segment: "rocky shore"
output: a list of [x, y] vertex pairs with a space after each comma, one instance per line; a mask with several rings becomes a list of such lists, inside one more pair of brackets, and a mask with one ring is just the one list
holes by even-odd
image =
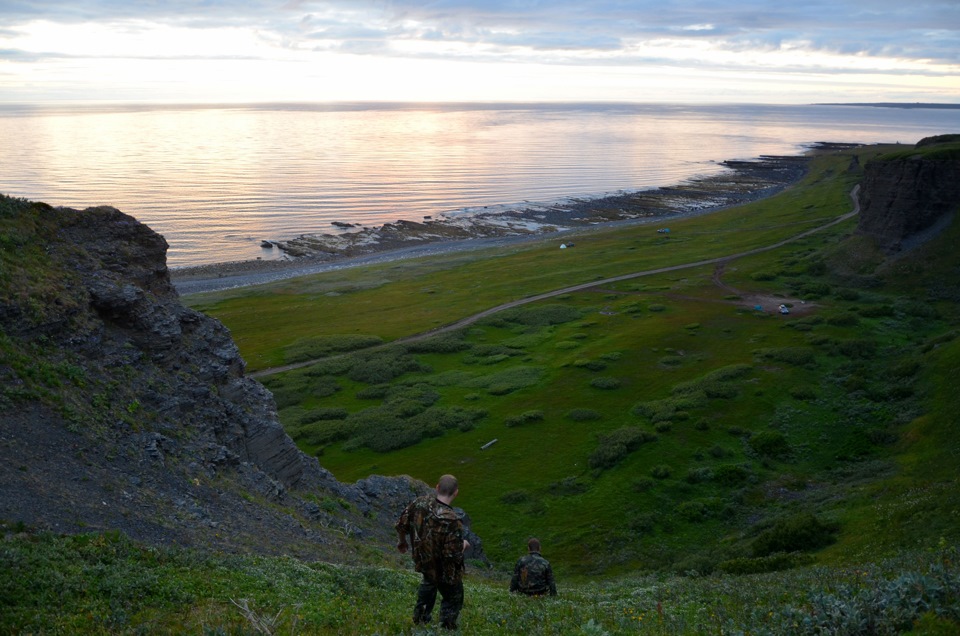
[[847, 148], [848, 144], [818, 143], [807, 154], [796, 156], [764, 156], [752, 161], [725, 161], [723, 171], [715, 175], [691, 179], [678, 185], [589, 199], [571, 199], [546, 205], [531, 204], [494, 210], [484, 209], [419, 221], [402, 220], [373, 227], [353, 226], [337, 234], [305, 234], [289, 240], [271, 242], [285, 254], [283, 260], [231, 262], [171, 270], [172, 281], [181, 295], [245, 286], [351, 266], [460, 250], [477, 249], [524, 241], [547, 239], [602, 225], [665, 222], [671, 219], [707, 213], [774, 194], [803, 177], [811, 154]]

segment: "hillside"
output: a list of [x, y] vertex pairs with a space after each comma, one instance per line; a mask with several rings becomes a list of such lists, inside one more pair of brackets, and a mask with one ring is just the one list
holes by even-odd
[[[901, 545], [913, 532], [922, 545], [935, 545], [942, 534], [956, 538], [949, 511], [957, 504], [955, 476], [922, 485], [934, 508], [928, 522], [916, 523], [908, 493], [914, 483], [898, 464], [914, 426], [932, 418], [945, 441], [954, 422], [939, 391], [938, 372], [955, 344], [955, 292], [955, 257], [948, 254], [929, 279], [893, 277], [882, 250], [850, 220], [772, 251], [704, 266], [623, 280], [497, 314], [455, 334], [330, 359], [297, 371], [262, 378], [277, 399], [282, 423], [299, 445], [345, 482], [381, 474], [410, 474], [427, 480], [434, 468], [456, 472], [465, 483], [461, 499], [494, 562], [509, 563], [526, 536], [539, 535], [564, 573], [590, 576], [638, 569], [704, 570], [782, 567], [765, 561], [775, 548], [761, 547], [781, 530], [801, 525], [779, 550], [818, 555], [818, 559], [858, 558]], [[343, 272], [260, 289], [191, 297], [189, 302], [226, 322], [253, 366], [291, 362], [386, 341], [447, 323], [479, 310], [543, 291], [737, 253], [789, 239], [851, 211], [849, 193], [874, 162], [889, 162], [882, 147], [819, 155], [805, 180], [781, 195], [739, 208], [673, 224], [669, 236], [645, 227], [583, 235], [574, 250], [558, 251], [554, 242], [489, 258], [464, 256]], [[894, 527], [870, 503], [877, 492], [889, 497]], [[788, 316], [776, 313], [779, 304], [791, 306]], [[940, 454], [928, 467], [946, 465]]]
[[308, 559], [359, 560], [371, 539], [386, 546], [389, 528], [371, 520], [378, 515], [392, 516], [421, 485], [405, 478], [369, 480], [349, 486], [337, 482], [316, 460], [300, 453], [279, 425], [272, 396], [257, 382], [244, 376], [244, 363], [227, 330], [220, 323], [184, 307], [171, 286], [165, 260], [166, 241], [147, 227], [111, 207], [75, 211], [4, 197], [0, 199], [0, 405], [3, 409], [0, 451], [0, 519], [63, 533], [117, 530], [146, 543], [295, 555]]
[[[474, 561], [468, 593], [481, 602], [463, 616], [468, 633], [514, 633], [536, 623], [535, 633], [701, 633], [705, 630], [816, 633], [826, 625], [841, 633], [899, 632], [950, 633], [960, 620], [956, 563], [960, 400], [948, 381], [960, 360], [956, 202], [919, 232], [904, 234], [895, 258], [853, 219], [829, 225], [851, 210], [850, 191], [877, 165], [897, 161], [882, 148], [861, 148], [818, 155], [804, 180], [776, 197], [674, 224], [666, 236], [647, 226], [583, 233], [572, 251], [547, 244], [370, 267], [186, 299], [195, 309], [184, 308], [168, 283], [162, 238], [114, 209], [66, 210], [9, 198], [0, 199], [0, 312], [3, 394], [0, 518], [6, 522], [1, 595], [5, 629], [80, 632], [235, 630], [271, 633], [396, 633], [406, 630], [406, 604], [416, 582], [390, 550], [389, 519], [422, 482], [376, 475], [410, 475], [425, 481], [449, 471], [461, 477], [461, 504], [471, 516], [493, 566]], [[561, 598], [532, 607], [502, 596], [503, 578], [529, 535], [538, 535], [563, 581]], [[448, 323], [507, 301], [593, 280], [599, 285], [495, 314], [460, 331], [405, 344], [381, 344]], [[259, 371], [286, 362], [318, 359], [303, 369], [263, 377], [270, 394], [245, 374], [243, 358]], [[715, 258], [719, 262], [677, 270], [673, 267]], [[936, 142], [912, 155], [943, 152]]]

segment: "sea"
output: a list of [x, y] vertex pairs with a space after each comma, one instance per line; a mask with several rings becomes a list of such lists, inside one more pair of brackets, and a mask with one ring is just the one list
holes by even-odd
[[817, 142], [913, 144], [925, 136], [960, 132], [960, 110], [826, 105], [540, 104], [283, 103], [279, 104], [0, 105], [0, 193], [72, 208], [111, 205], [144, 222], [168, 239], [168, 263], [173, 268], [222, 262], [283, 258], [281, 251], [262, 242], [289, 239], [302, 234], [341, 233], [345, 223], [371, 227], [400, 219], [418, 220], [657, 188], [724, 171], [723, 160], [801, 153]]

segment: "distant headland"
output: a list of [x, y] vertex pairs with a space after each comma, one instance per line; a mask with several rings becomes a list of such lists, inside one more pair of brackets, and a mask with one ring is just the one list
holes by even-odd
[[855, 106], [868, 107], [891, 108], [916, 109], [960, 109], [960, 104], [938, 103], [923, 103], [919, 102], [911, 103], [885, 102], [877, 102], [875, 103], [818, 103], [813, 105], [832, 106]]

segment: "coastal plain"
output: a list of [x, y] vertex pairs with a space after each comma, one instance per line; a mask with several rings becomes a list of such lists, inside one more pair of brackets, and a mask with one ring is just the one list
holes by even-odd
[[[893, 468], [883, 432], [917, 412], [912, 391], [894, 410], [870, 401], [844, 406], [845, 386], [882, 384], [883, 365], [862, 362], [877, 355], [880, 338], [908, 351], [947, 328], [936, 321], [909, 334], [883, 317], [894, 298], [868, 288], [878, 279], [862, 274], [883, 261], [854, 238], [855, 218], [798, 239], [856, 209], [850, 197], [865, 164], [897, 146], [830, 150], [816, 154], [805, 177], [776, 195], [708, 214], [670, 220], [669, 234], [650, 224], [601, 227], [579, 233], [574, 248], [560, 249], [556, 238], [484, 251], [448, 254], [342, 270], [250, 288], [186, 296], [186, 302], [222, 320], [231, 330], [249, 366], [276, 396], [282, 423], [304, 451], [315, 455], [340, 479], [350, 481], [374, 474], [408, 474], [428, 482], [439, 472], [454, 472], [468, 484], [462, 499], [491, 559], [507, 559], [524, 536], [537, 535], [549, 543], [562, 571], [584, 575], [660, 567], [716, 568], [716, 557], [741, 558], [758, 529], [803, 510], [848, 525], [879, 523], [867, 502], [839, 493], [836, 476], [845, 471], [879, 471], [863, 479], [879, 479]], [[409, 344], [405, 341], [491, 307], [574, 285], [585, 289], [494, 315], [451, 335]], [[843, 533], [821, 553], [823, 559], [863, 558], [879, 542], [893, 546], [913, 524], [906, 523], [881, 539]], [[606, 284], [607, 279], [644, 270], [652, 275]], [[727, 257], [782, 243], [784, 247], [740, 258]], [[674, 266], [711, 259], [721, 262], [673, 271]], [[264, 376], [298, 362], [304, 368]], [[743, 524], [756, 514], [768, 520], [758, 525]]]

